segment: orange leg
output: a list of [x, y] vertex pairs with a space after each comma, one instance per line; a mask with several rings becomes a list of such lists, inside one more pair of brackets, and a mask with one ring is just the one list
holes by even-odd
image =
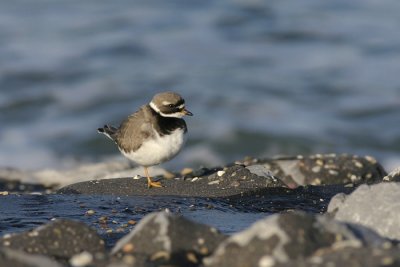
[[161, 183], [159, 182], [154, 182], [152, 181], [148, 171], [148, 167], [144, 167], [144, 171], [147, 178], [148, 184], [148, 188], [155, 187], [162, 187]]

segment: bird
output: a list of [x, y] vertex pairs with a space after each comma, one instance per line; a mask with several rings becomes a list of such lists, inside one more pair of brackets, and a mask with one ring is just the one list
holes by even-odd
[[106, 125], [97, 129], [98, 133], [103, 134], [116, 143], [117, 147], [124, 156], [130, 160], [144, 167], [144, 172], [147, 178], [147, 184], [148, 188], [155, 187], [162, 187], [161, 183], [152, 180], [149, 174], [148, 168], [170, 160], [178, 154], [182, 148], [186, 140], [187, 126], [183, 116], [194, 116], [191, 112], [186, 109], [185, 104], [185, 100], [176, 92], [169, 91], [155, 94], [150, 102], [140, 107], [137, 111], [130, 115], [117, 127]]

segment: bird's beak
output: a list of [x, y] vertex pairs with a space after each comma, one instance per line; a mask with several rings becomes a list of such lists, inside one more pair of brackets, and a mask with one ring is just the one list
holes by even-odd
[[189, 116], [193, 116], [193, 114], [185, 108], [182, 110], [182, 112], [183, 114]]

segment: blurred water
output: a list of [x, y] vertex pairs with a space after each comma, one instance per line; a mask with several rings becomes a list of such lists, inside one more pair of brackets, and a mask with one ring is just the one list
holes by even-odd
[[187, 106], [196, 116], [187, 119], [189, 130], [189, 142], [178, 158], [163, 166], [174, 168], [225, 163], [248, 155], [261, 157], [279, 154], [302, 154], [330, 152], [346, 152], [377, 157], [389, 170], [400, 163], [400, 34], [400, 2], [395, 0], [275, 1], [240, 0], [202, 1], [143, 1], [107, 1], [89, 0], [85, 1], [16, 0], [0, 2], [0, 165], [29, 169], [72, 167], [78, 163], [99, 161], [109, 157], [121, 158], [112, 143], [97, 134], [95, 129], [105, 123], [117, 124], [127, 115], [149, 100], [156, 91], [176, 90], [186, 98]]

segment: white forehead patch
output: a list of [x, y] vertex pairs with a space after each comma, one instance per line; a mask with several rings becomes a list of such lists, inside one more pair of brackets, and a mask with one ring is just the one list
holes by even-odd
[[177, 108], [182, 109], [186, 106], [183, 104], [182, 104]]

